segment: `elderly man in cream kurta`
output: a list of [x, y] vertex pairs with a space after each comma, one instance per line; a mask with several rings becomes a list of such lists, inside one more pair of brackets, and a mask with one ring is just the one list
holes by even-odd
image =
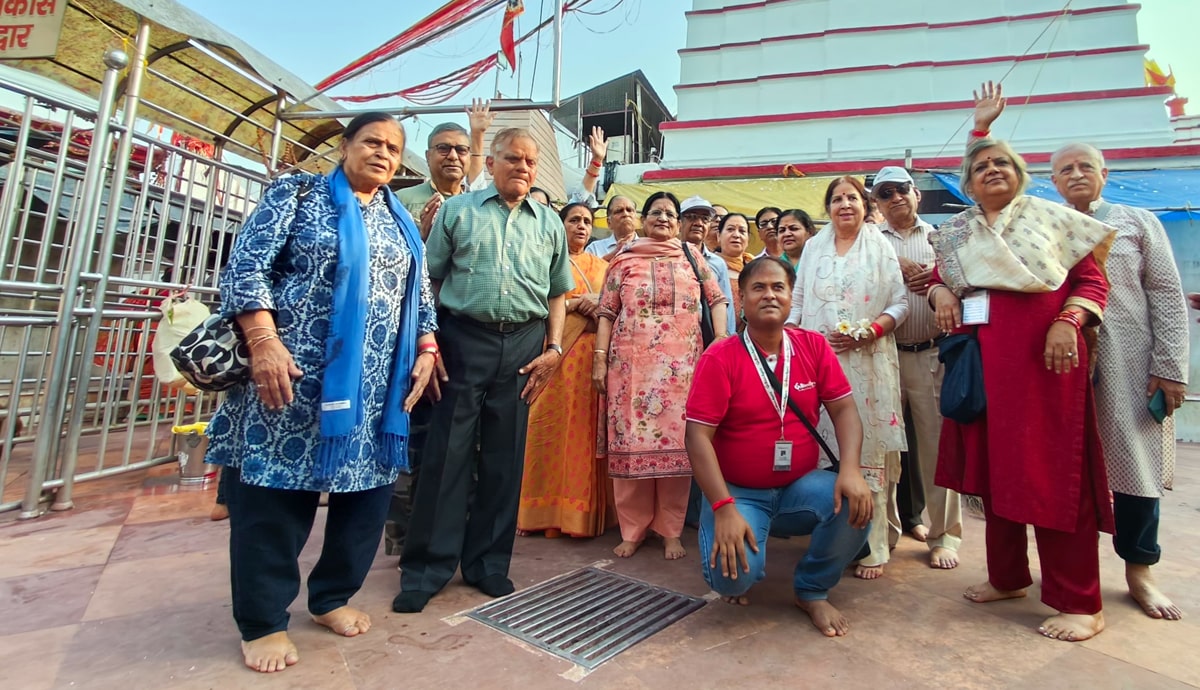
[[[1181, 611], [1158, 589], [1149, 571], [1162, 555], [1157, 540], [1160, 496], [1173, 485], [1175, 451], [1173, 411], [1184, 403], [1189, 357], [1187, 312], [1178, 272], [1166, 233], [1156, 217], [1145, 210], [1108, 203], [1100, 196], [1108, 174], [1102, 153], [1088, 144], [1070, 144], [1057, 151], [1051, 159], [1053, 182], [1068, 205], [1118, 229], [1106, 265], [1110, 288], [1104, 323], [1099, 332], [1095, 394], [1116, 523], [1113, 546], [1125, 563], [1129, 592], [1150, 618], [1179, 620]], [[1159, 424], [1148, 411], [1148, 400], [1162, 390], [1167, 417]]]

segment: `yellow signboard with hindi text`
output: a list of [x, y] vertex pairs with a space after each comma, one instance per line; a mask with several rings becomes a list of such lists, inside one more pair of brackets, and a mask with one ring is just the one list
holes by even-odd
[[68, 0], [0, 0], [0, 59], [53, 57], [56, 52]]

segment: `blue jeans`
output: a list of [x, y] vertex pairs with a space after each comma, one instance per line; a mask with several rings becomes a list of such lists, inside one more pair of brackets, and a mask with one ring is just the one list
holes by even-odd
[[795, 568], [793, 586], [796, 598], [809, 601], [826, 599], [829, 590], [837, 584], [844, 570], [856, 557], [867, 541], [868, 528], [853, 528], [849, 523], [849, 508], [844, 503], [838, 515], [834, 515], [833, 491], [837, 475], [827, 470], [814, 470], [785, 487], [773, 489], [750, 489], [729, 484], [728, 488], [735, 501], [735, 507], [753, 530], [759, 551], [755, 554], [747, 548], [750, 573], [739, 572], [736, 580], [723, 576], [719, 567], [710, 567], [709, 562], [713, 547], [714, 517], [710, 501], [704, 500], [700, 520], [699, 547], [705, 580], [714, 591], [723, 596], [741, 596], [765, 576], [767, 538], [771, 532], [789, 536], [812, 535], [809, 548]]

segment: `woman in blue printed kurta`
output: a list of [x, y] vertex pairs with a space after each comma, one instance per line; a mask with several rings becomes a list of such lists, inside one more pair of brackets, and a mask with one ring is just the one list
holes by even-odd
[[246, 665], [261, 672], [280, 671], [299, 660], [287, 634], [288, 608], [300, 589], [298, 557], [311, 529], [321, 491], [331, 492], [322, 555], [308, 578], [308, 608], [315, 621], [346, 637], [368, 631], [371, 619], [346, 604], [362, 583], [375, 555], [395, 480], [406, 464], [407, 415], [425, 388], [437, 359], [435, 311], [419, 233], [412, 219], [386, 187], [399, 166], [405, 133], [391, 115], [372, 113], [357, 116], [344, 131], [341, 165], [327, 177], [299, 175], [274, 182], [238, 236], [221, 281], [222, 310], [235, 316], [251, 352], [251, 382], [231, 390], [210, 423], [208, 459], [240, 474], [228, 496], [233, 614], [241, 632]]

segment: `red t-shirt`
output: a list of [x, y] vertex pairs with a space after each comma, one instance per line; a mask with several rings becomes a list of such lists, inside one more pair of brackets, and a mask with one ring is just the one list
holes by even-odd
[[[713, 443], [724, 479], [731, 484], [748, 488], [777, 488], [787, 485], [816, 468], [821, 450], [815, 440], [789, 408], [784, 416], [784, 438], [792, 442], [792, 468], [790, 472], [775, 471], [773, 467], [774, 445], [780, 438], [780, 422], [778, 413], [767, 393], [748, 352], [738, 336], [725, 339], [711, 346], [699, 359], [686, 408], [686, 420], [716, 427]], [[821, 403], [837, 400], [851, 394], [851, 387], [835, 355], [823, 336], [812, 331], [788, 328], [783, 331], [793, 344], [790, 381], [791, 398], [815, 427], [819, 418]], [[783, 382], [783, 355], [781, 351], [775, 366], [776, 377]]]

